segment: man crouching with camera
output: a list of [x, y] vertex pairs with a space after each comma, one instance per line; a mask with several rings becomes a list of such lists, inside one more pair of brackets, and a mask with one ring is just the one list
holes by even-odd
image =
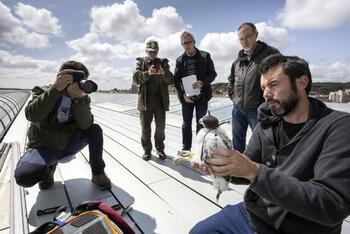
[[73, 155], [81, 150], [87, 145], [89, 145], [89, 160], [92, 172], [92, 182], [97, 185], [99, 189], [105, 190], [111, 187], [111, 181], [106, 175], [104, 171], [105, 164], [102, 158], [103, 146], [103, 134], [100, 126], [93, 123], [94, 119], [91, 111], [90, 104], [91, 100], [87, 94], [97, 90], [97, 85], [93, 82], [87, 79], [89, 72], [85, 65], [76, 61], [67, 61], [61, 65], [56, 80], [53, 85], [41, 87], [35, 86], [32, 91], [34, 93], [25, 110], [26, 117], [31, 123], [27, 133], [28, 141], [26, 150], [16, 166], [15, 175], [16, 183], [24, 187], [30, 187], [39, 182], [39, 188], [42, 190], [49, 189], [54, 183], [54, 174], [58, 160]]

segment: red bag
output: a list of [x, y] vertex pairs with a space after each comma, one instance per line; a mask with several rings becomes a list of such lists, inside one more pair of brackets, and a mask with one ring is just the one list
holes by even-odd
[[99, 230], [104, 233], [127, 234], [136, 234], [133, 230], [121, 215], [120, 215], [113, 209], [105, 203], [98, 201], [88, 201], [83, 203], [76, 207], [69, 217], [62, 220], [58, 220], [55, 218], [54, 222], [49, 222], [45, 223], [32, 232], [30, 234], [37, 234], [46, 233], [53, 234], [58, 233], [63, 234], [76, 233], [76, 231], [83, 233], [95, 233], [99, 231]]

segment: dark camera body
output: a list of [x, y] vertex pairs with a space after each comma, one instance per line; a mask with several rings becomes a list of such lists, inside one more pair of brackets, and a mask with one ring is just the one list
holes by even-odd
[[166, 58], [165, 60], [164, 58], [163, 60], [159, 58], [155, 58], [151, 60], [151, 65], [154, 65], [157, 71], [158, 71], [160, 67], [164, 68], [167, 62]]
[[84, 71], [78, 70], [73, 70], [72, 69], [71, 74], [73, 77], [73, 83], [78, 83], [79, 88], [86, 93], [89, 94], [93, 92], [97, 91], [98, 87], [96, 83], [90, 80], [87, 80], [85, 75]]

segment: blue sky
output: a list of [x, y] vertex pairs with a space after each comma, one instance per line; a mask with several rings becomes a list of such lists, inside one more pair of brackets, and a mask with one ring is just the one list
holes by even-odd
[[80, 1], [62, 0], [58, 1], [48, 0], [14, 1], [2, 0], [0, 4], [0, 87], [18, 87], [31, 88], [36, 85], [53, 84], [59, 65], [67, 59], [78, 60], [86, 64], [91, 73], [91, 79], [96, 80], [101, 89], [129, 88], [132, 81], [132, 72], [135, 67], [135, 58], [145, 54], [144, 49], [145, 42], [151, 38], [159, 41], [160, 48], [159, 57], [168, 57], [173, 71], [175, 59], [182, 53], [179, 36], [184, 29], [195, 33], [197, 47], [211, 53], [218, 75], [216, 82], [226, 81], [232, 61], [235, 59], [240, 48], [237, 38], [237, 27], [243, 22], [252, 22], [256, 24], [259, 32], [259, 39], [278, 48], [283, 54], [300, 56], [309, 61], [314, 80], [319, 81], [350, 82], [350, 50], [347, 45], [350, 35], [350, 0], [289, 0], [285, 1], [269, 0], [254, 0], [250, 1], [222, 0], [211, 1], [187, 0], [174, 1], [158, 0], [95, 1], [89, 0]]

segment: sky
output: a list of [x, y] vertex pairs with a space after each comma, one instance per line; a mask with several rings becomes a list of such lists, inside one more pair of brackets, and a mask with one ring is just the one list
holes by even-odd
[[241, 47], [238, 40], [237, 29], [242, 22], [251, 22], [256, 25], [259, 33], [258, 39], [278, 48], [284, 55], [294, 55], [304, 58], [309, 62], [314, 82], [350, 82], [350, 50], [348, 45], [350, 37], [350, 0], [248, 0], [244, 1], [240, 0], [136, 0], [114, 1], [30, 0], [26, 1], [0, 0], [0, 88], [32, 88], [37, 85], [46, 85], [54, 83], [60, 65], [66, 60], [76, 60], [85, 64], [90, 71], [90, 78], [98, 83], [100, 90], [121, 89], [129, 89], [132, 83], [132, 73], [135, 68], [137, 57], [145, 56], [145, 42], [151, 39], [158, 40], [160, 49], [158, 56], [170, 59], [170, 70], [174, 71], [175, 59], [183, 53], [180, 41], [180, 35], [184, 30], [192, 32], [196, 39], [196, 47], [211, 54], [218, 76], [214, 82], [226, 82], [232, 62], [236, 57]]

